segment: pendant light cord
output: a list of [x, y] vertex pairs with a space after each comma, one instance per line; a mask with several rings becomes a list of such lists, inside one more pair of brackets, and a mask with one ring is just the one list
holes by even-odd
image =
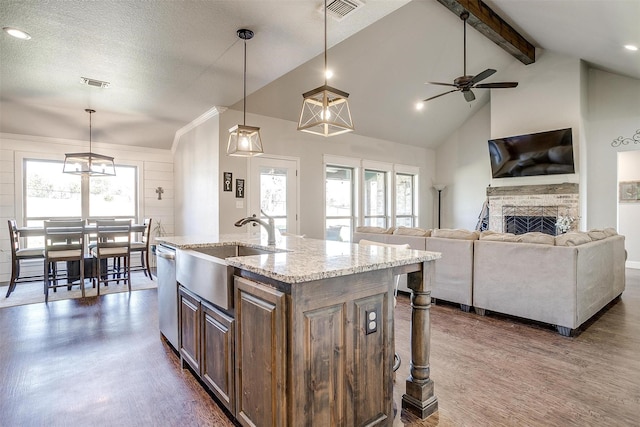
[[246, 49], [246, 39], [244, 39], [244, 56], [243, 87], [243, 125], [246, 125], [246, 64], [247, 60]]
[[325, 0], [324, 3], [324, 77], [325, 87], [327, 84], [327, 69], [328, 65], [327, 56], [327, 0]]
[[90, 132], [90, 148], [89, 153], [92, 153], [92, 112], [93, 111], [89, 110]]

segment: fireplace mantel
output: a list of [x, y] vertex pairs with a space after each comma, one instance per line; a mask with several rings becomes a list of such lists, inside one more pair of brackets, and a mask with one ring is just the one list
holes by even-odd
[[509, 195], [507, 196], [528, 195], [550, 195], [573, 194], [578, 194], [578, 183], [563, 183], [561, 184], [527, 185], [523, 186], [513, 186], [493, 187], [489, 186], [486, 191], [488, 197], [495, 196], [502, 196]]

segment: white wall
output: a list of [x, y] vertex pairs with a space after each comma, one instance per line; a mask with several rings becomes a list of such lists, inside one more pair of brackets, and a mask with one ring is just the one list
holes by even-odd
[[589, 71], [588, 114], [588, 164], [589, 172], [587, 178], [588, 187], [587, 208], [589, 213], [588, 228], [602, 228], [616, 225], [617, 219], [617, 153], [623, 151], [640, 150], [640, 143], [633, 143], [613, 147], [611, 143], [619, 137], [631, 138], [640, 127], [640, 80], [629, 78], [598, 70], [593, 69]]
[[[326, 138], [302, 132], [296, 130], [297, 123], [258, 115], [247, 114], [246, 124], [260, 127], [265, 153], [275, 155], [300, 158], [300, 233], [312, 238], [324, 238], [323, 155], [327, 154], [415, 166], [420, 167], [419, 198], [419, 221], [421, 226], [429, 228], [433, 226], [433, 207], [434, 199], [431, 187], [435, 174], [435, 154], [433, 150], [365, 137], [352, 133]], [[246, 159], [225, 156], [228, 128], [242, 122], [242, 112], [228, 110], [220, 116], [220, 166], [218, 177], [225, 171], [233, 173], [233, 179], [244, 178], [248, 184], [247, 163]], [[220, 210], [220, 233], [239, 231], [232, 225], [236, 220], [247, 215], [245, 198], [244, 208], [236, 208], [235, 193], [224, 192], [219, 184]]]
[[[86, 150], [86, 141], [79, 141], [10, 134], [0, 134], [0, 226], [3, 231], [0, 234], [0, 283], [8, 282], [11, 271], [10, 262], [11, 258], [7, 225], [7, 219], [16, 218], [22, 226], [21, 207], [17, 205], [15, 174], [15, 165], [16, 153], [33, 153], [34, 159], [41, 155], [59, 157], [60, 161], [64, 160], [64, 153]], [[93, 142], [94, 151], [114, 157], [116, 162], [140, 164], [139, 177], [141, 181], [141, 188], [139, 212], [139, 221], [150, 216], [155, 221], [160, 220], [167, 234], [173, 234], [173, 207], [174, 199], [173, 156], [169, 150], [150, 149], [148, 148], [97, 143]], [[157, 200], [155, 189], [160, 186], [164, 188], [161, 200]]]
[[[640, 269], [640, 201], [632, 203], [627, 202], [618, 204], [618, 231], [625, 236], [625, 245], [627, 252], [627, 267]], [[640, 182], [640, 150], [637, 151], [618, 152], [618, 181], [636, 181]]]
[[221, 180], [220, 176], [218, 140], [219, 130], [219, 115], [215, 115], [199, 123], [180, 135], [174, 146], [175, 185], [176, 189], [175, 206], [175, 235], [213, 235], [218, 233], [219, 209], [218, 187]]
[[447, 186], [442, 192], [441, 228], [455, 228], [474, 229], [486, 198], [486, 188], [489, 184], [491, 179], [490, 159], [488, 149], [487, 141], [490, 137], [490, 118], [491, 106], [487, 104], [470, 118], [437, 149], [437, 181]]

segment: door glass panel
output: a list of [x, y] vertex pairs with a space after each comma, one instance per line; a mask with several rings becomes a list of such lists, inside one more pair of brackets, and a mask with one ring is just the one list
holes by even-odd
[[[287, 170], [282, 168], [273, 168], [260, 166], [260, 207], [263, 212], [275, 219], [276, 228], [281, 232], [286, 232], [287, 228]], [[264, 218], [261, 212], [261, 217]]]

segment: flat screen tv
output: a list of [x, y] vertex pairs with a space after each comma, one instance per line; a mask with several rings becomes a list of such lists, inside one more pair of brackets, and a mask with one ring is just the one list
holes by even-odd
[[488, 141], [492, 173], [493, 178], [499, 178], [559, 174], [575, 174], [572, 138], [572, 128], [544, 132], [493, 139]]

